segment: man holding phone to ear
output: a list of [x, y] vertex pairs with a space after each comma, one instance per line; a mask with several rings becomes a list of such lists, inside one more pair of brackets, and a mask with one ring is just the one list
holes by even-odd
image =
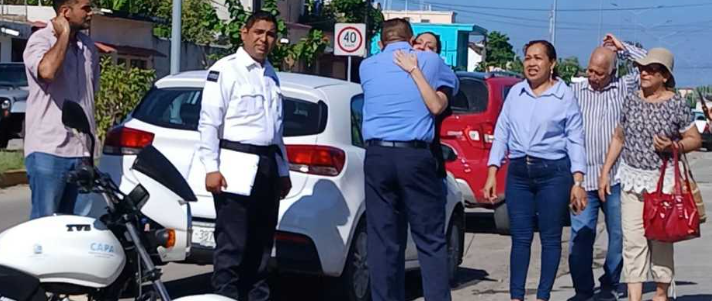
[[[620, 186], [617, 182], [613, 182], [606, 198], [601, 200], [598, 195], [598, 179], [615, 129], [620, 118], [623, 101], [628, 94], [633, 93], [638, 89], [640, 77], [636, 68], [631, 68], [631, 73], [619, 78], [616, 73], [616, 55], [621, 59], [630, 61], [645, 56], [646, 51], [629, 44], [622, 43], [614, 36], [608, 33], [603, 41], [603, 45], [593, 50], [587, 70], [588, 80], [571, 85], [582, 112], [585, 135], [585, 145], [587, 157], [587, 171], [582, 184], [588, 195], [588, 205], [584, 208], [572, 208], [569, 264], [576, 295], [568, 300], [575, 301], [593, 300], [595, 283], [593, 277], [593, 253], [599, 209], [604, 212], [609, 241], [604, 268], [605, 273], [599, 280], [601, 284], [601, 291], [595, 300], [616, 300], [616, 293], [622, 267], [622, 240]], [[615, 175], [617, 167], [610, 174]]]
[[61, 119], [64, 101], [73, 101], [79, 103], [84, 110], [90, 122], [92, 134], [95, 134], [94, 99], [99, 87], [99, 55], [93, 41], [81, 31], [89, 28], [92, 16], [91, 0], [54, 0], [54, 8], [57, 15], [46, 27], [35, 32], [30, 37], [23, 55], [28, 80], [29, 94], [26, 108], [24, 145], [25, 163], [31, 192], [32, 206], [30, 217], [32, 219], [59, 213], [83, 215], [89, 214], [91, 204], [89, 198], [79, 197], [76, 185], [67, 183], [67, 174], [90, 155], [84, 135], [76, 135], [63, 126]]

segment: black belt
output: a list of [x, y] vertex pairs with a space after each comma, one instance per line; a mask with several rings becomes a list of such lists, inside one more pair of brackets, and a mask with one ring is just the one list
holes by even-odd
[[222, 148], [239, 152], [248, 153], [263, 156], [270, 157], [276, 154], [282, 155], [281, 149], [276, 145], [263, 146], [248, 144], [226, 140], [222, 139], [224, 140], [220, 140], [220, 148]]
[[377, 139], [373, 139], [366, 141], [366, 146], [370, 146], [393, 147], [398, 148], [407, 148], [422, 149], [426, 149], [430, 147], [430, 144], [427, 142], [418, 140], [406, 141], [389, 141]]

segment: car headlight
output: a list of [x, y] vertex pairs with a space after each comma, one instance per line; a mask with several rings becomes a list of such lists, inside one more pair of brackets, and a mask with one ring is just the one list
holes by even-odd
[[0, 109], [4, 110], [8, 110], [9, 109], [11, 105], [11, 101], [8, 99], [2, 99], [4, 100], [0, 101]]

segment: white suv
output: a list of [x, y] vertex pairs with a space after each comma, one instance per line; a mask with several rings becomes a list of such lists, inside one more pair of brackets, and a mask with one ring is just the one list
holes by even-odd
[[[370, 296], [366, 254], [366, 239], [363, 164], [365, 153], [361, 130], [363, 97], [360, 85], [335, 79], [290, 73], [279, 73], [284, 99], [284, 136], [291, 170], [290, 175], [293, 187], [287, 197], [281, 201], [273, 256], [279, 269], [294, 272], [339, 277], [348, 300], [369, 300]], [[137, 151], [151, 143], [168, 158], [185, 177], [198, 198], [198, 202], [191, 204], [193, 215], [193, 244], [190, 261], [198, 263], [211, 263], [211, 252], [214, 246], [213, 233], [215, 214], [212, 196], [204, 188], [205, 171], [197, 153], [199, 134], [196, 130], [199, 118], [202, 89], [207, 71], [191, 71], [161, 79], [124, 122], [108, 133], [100, 162], [100, 169], [110, 172], [122, 190], [135, 187], [135, 181], [128, 170], [135, 158]], [[453, 178], [450, 174], [447, 180], [447, 214], [448, 248], [453, 281], [462, 257], [464, 234], [464, 215], [462, 197]], [[413, 269], [418, 268], [417, 249], [409, 236], [406, 254], [406, 268]]]

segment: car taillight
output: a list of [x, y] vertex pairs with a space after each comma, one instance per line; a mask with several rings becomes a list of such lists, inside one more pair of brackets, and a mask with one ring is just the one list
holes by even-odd
[[705, 130], [704, 128], [703, 133], [710, 133], [710, 131], [711, 133], [709, 124], [708, 122], [705, 126]]
[[484, 124], [477, 128], [468, 128], [464, 130], [465, 134], [472, 142], [481, 143], [485, 149], [490, 149], [494, 140], [494, 126], [488, 123]]
[[149, 132], [121, 126], [122, 127], [117, 127], [108, 132], [105, 141], [103, 151], [104, 154], [115, 155], [135, 155], [144, 147], [151, 144], [154, 138], [154, 134]]
[[305, 145], [286, 145], [290, 168], [291, 171], [300, 172], [310, 174], [329, 176], [336, 176], [340, 174], [345, 164], [346, 156], [343, 150], [327, 146]]

